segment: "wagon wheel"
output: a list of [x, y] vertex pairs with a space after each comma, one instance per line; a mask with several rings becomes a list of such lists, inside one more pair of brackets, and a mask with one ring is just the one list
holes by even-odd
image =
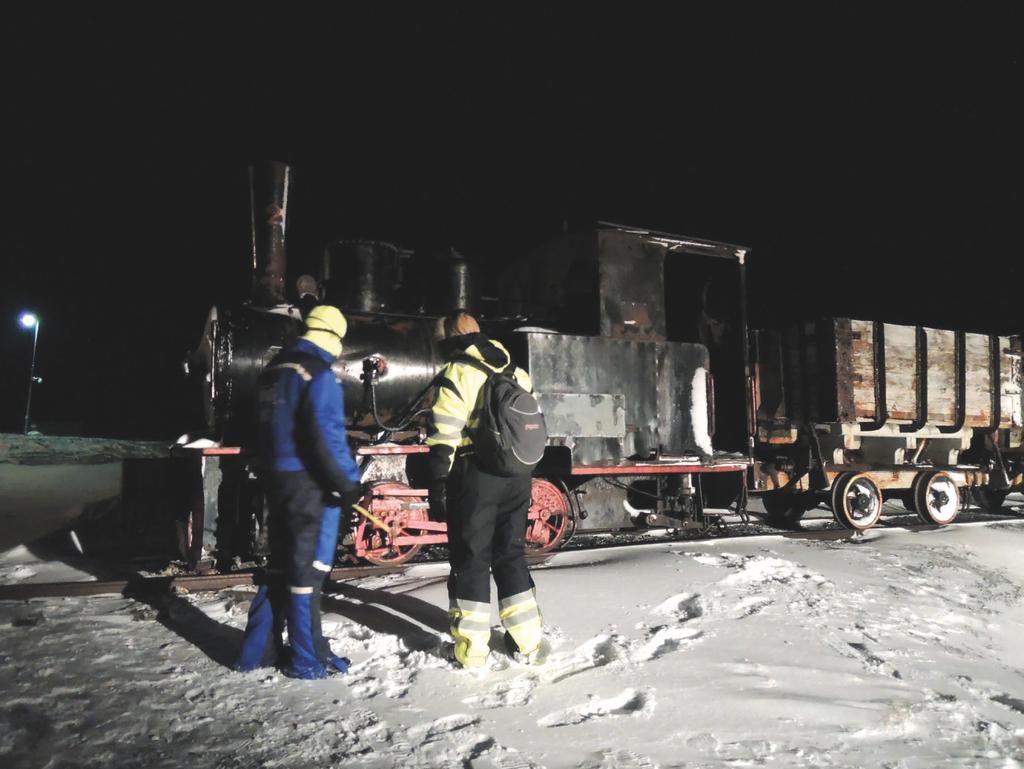
[[985, 511], [991, 513], [996, 513], [1000, 512], [1003, 504], [1009, 492], [1006, 490], [999, 490], [984, 486], [980, 487], [974, 487], [972, 496], [975, 502]]
[[947, 525], [957, 518], [960, 507], [960, 496], [954, 480], [948, 473], [941, 471], [927, 471], [919, 474], [914, 483], [914, 508], [921, 520], [927, 524]]
[[831, 503], [835, 520], [846, 529], [865, 530], [875, 525], [880, 518], [882, 507], [882, 495], [878, 486], [868, 474], [847, 472], [839, 475], [834, 482], [831, 493]]
[[557, 548], [565, 539], [570, 527], [571, 516], [568, 498], [553, 482], [535, 477], [532, 481], [532, 498], [528, 513], [528, 518], [525, 538], [526, 550], [531, 553], [545, 553]]
[[768, 524], [777, 528], [791, 529], [799, 527], [799, 522], [804, 514], [813, 503], [805, 493], [797, 492], [783, 488], [766, 492], [761, 495], [761, 500], [766, 512], [765, 520]]
[[405, 562], [417, 555], [423, 545], [417, 544], [393, 545], [393, 538], [401, 535], [416, 536], [418, 532], [415, 528], [411, 531], [406, 528], [418, 521], [425, 521], [429, 518], [426, 508], [410, 506], [424, 502], [423, 498], [414, 496], [387, 496], [395, 491], [408, 491], [410, 487], [401, 483], [390, 482], [379, 484], [373, 487], [369, 501], [366, 506], [367, 510], [389, 527], [386, 532], [360, 516], [356, 534], [366, 552], [362, 556], [369, 562], [380, 565], [397, 565]]

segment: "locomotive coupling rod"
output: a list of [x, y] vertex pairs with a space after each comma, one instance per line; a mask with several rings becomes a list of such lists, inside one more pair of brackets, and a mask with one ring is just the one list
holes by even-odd
[[368, 519], [375, 527], [386, 531], [390, 531], [390, 528], [382, 521], [360, 505], [358, 504], [353, 504], [353, 508], [361, 515]]

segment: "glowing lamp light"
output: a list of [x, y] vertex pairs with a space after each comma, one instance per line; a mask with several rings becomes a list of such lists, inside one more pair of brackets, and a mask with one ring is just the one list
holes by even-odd
[[34, 329], [33, 338], [32, 357], [28, 385], [28, 389], [24, 420], [24, 433], [28, 434], [30, 427], [30, 413], [33, 384], [43, 381], [35, 376], [36, 354], [39, 332], [40, 322], [38, 317], [34, 313], [26, 311], [21, 314], [19, 318], [20, 325], [25, 329]]

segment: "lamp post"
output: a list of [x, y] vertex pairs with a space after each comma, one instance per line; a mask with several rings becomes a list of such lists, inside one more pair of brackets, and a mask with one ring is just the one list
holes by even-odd
[[33, 329], [34, 331], [32, 356], [28, 386], [28, 391], [24, 422], [24, 434], [28, 435], [29, 429], [30, 409], [33, 384], [38, 381], [34, 374], [36, 357], [36, 352], [39, 332], [40, 322], [39, 318], [34, 314], [30, 312], [23, 312], [19, 319], [20, 325], [25, 329]]

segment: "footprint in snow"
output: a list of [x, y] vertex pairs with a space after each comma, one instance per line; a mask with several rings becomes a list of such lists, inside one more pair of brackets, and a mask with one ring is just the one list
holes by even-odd
[[880, 672], [890, 676], [895, 679], [902, 680], [902, 675], [890, 664], [880, 657], [869, 650], [866, 644], [855, 642], [847, 642], [848, 647], [854, 652], [856, 657], [862, 660], [868, 670], [875, 672]]
[[660, 604], [650, 611], [652, 613], [674, 618], [681, 622], [701, 617], [703, 613], [700, 595], [693, 593], [680, 593], [667, 598]]
[[658, 764], [648, 757], [628, 750], [606, 750], [596, 757], [582, 762], [577, 765], [577, 769], [657, 769]]
[[999, 694], [989, 697], [992, 701], [1005, 706], [1015, 711], [1020, 714], [1024, 714], [1024, 700], [1012, 696], [1008, 694]]
[[773, 604], [774, 600], [768, 597], [762, 596], [749, 596], [738, 600], [733, 608], [733, 617], [736, 619], [743, 619], [758, 614], [769, 606]]
[[408, 737], [422, 745], [446, 734], [474, 725], [479, 722], [479, 718], [468, 714], [452, 714], [427, 723], [415, 725], [408, 730]]
[[629, 657], [633, 662], [640, 663], [651, 661], [674, 651], [690, 642], [695, 641], [703, 636], [703, 631], [694, 628], [661, 626], [662, 627], [651, 628], [649, 638], [630, 652]]
[[461, 701], [472, 708], [492, 709], [504, 707], [516, 707], [528, 704], [532, 693], [537, 685], [532, 677], [524, 676], [498, 683], [490, 693], [468, 697]]
[[626, 656], [626, 644], [620, 635], [601, 634], [589, 640], [575, 651], [551, 656], [548, 661], [540, 670], [540, 680], [547, 683], [553, 683], [593, 668], [602, 667]]
[[617, 695], [604, 699], [592, 698], [586, 703], [552, 713], [538, 720], [538, 724], [545, 727], [554, 727], [576, 725], [590, 720], [615, 716], [634, 716], [649, 715], [654, 709], [654, 699], [652, 690], [638, 690], [629, 688]]

